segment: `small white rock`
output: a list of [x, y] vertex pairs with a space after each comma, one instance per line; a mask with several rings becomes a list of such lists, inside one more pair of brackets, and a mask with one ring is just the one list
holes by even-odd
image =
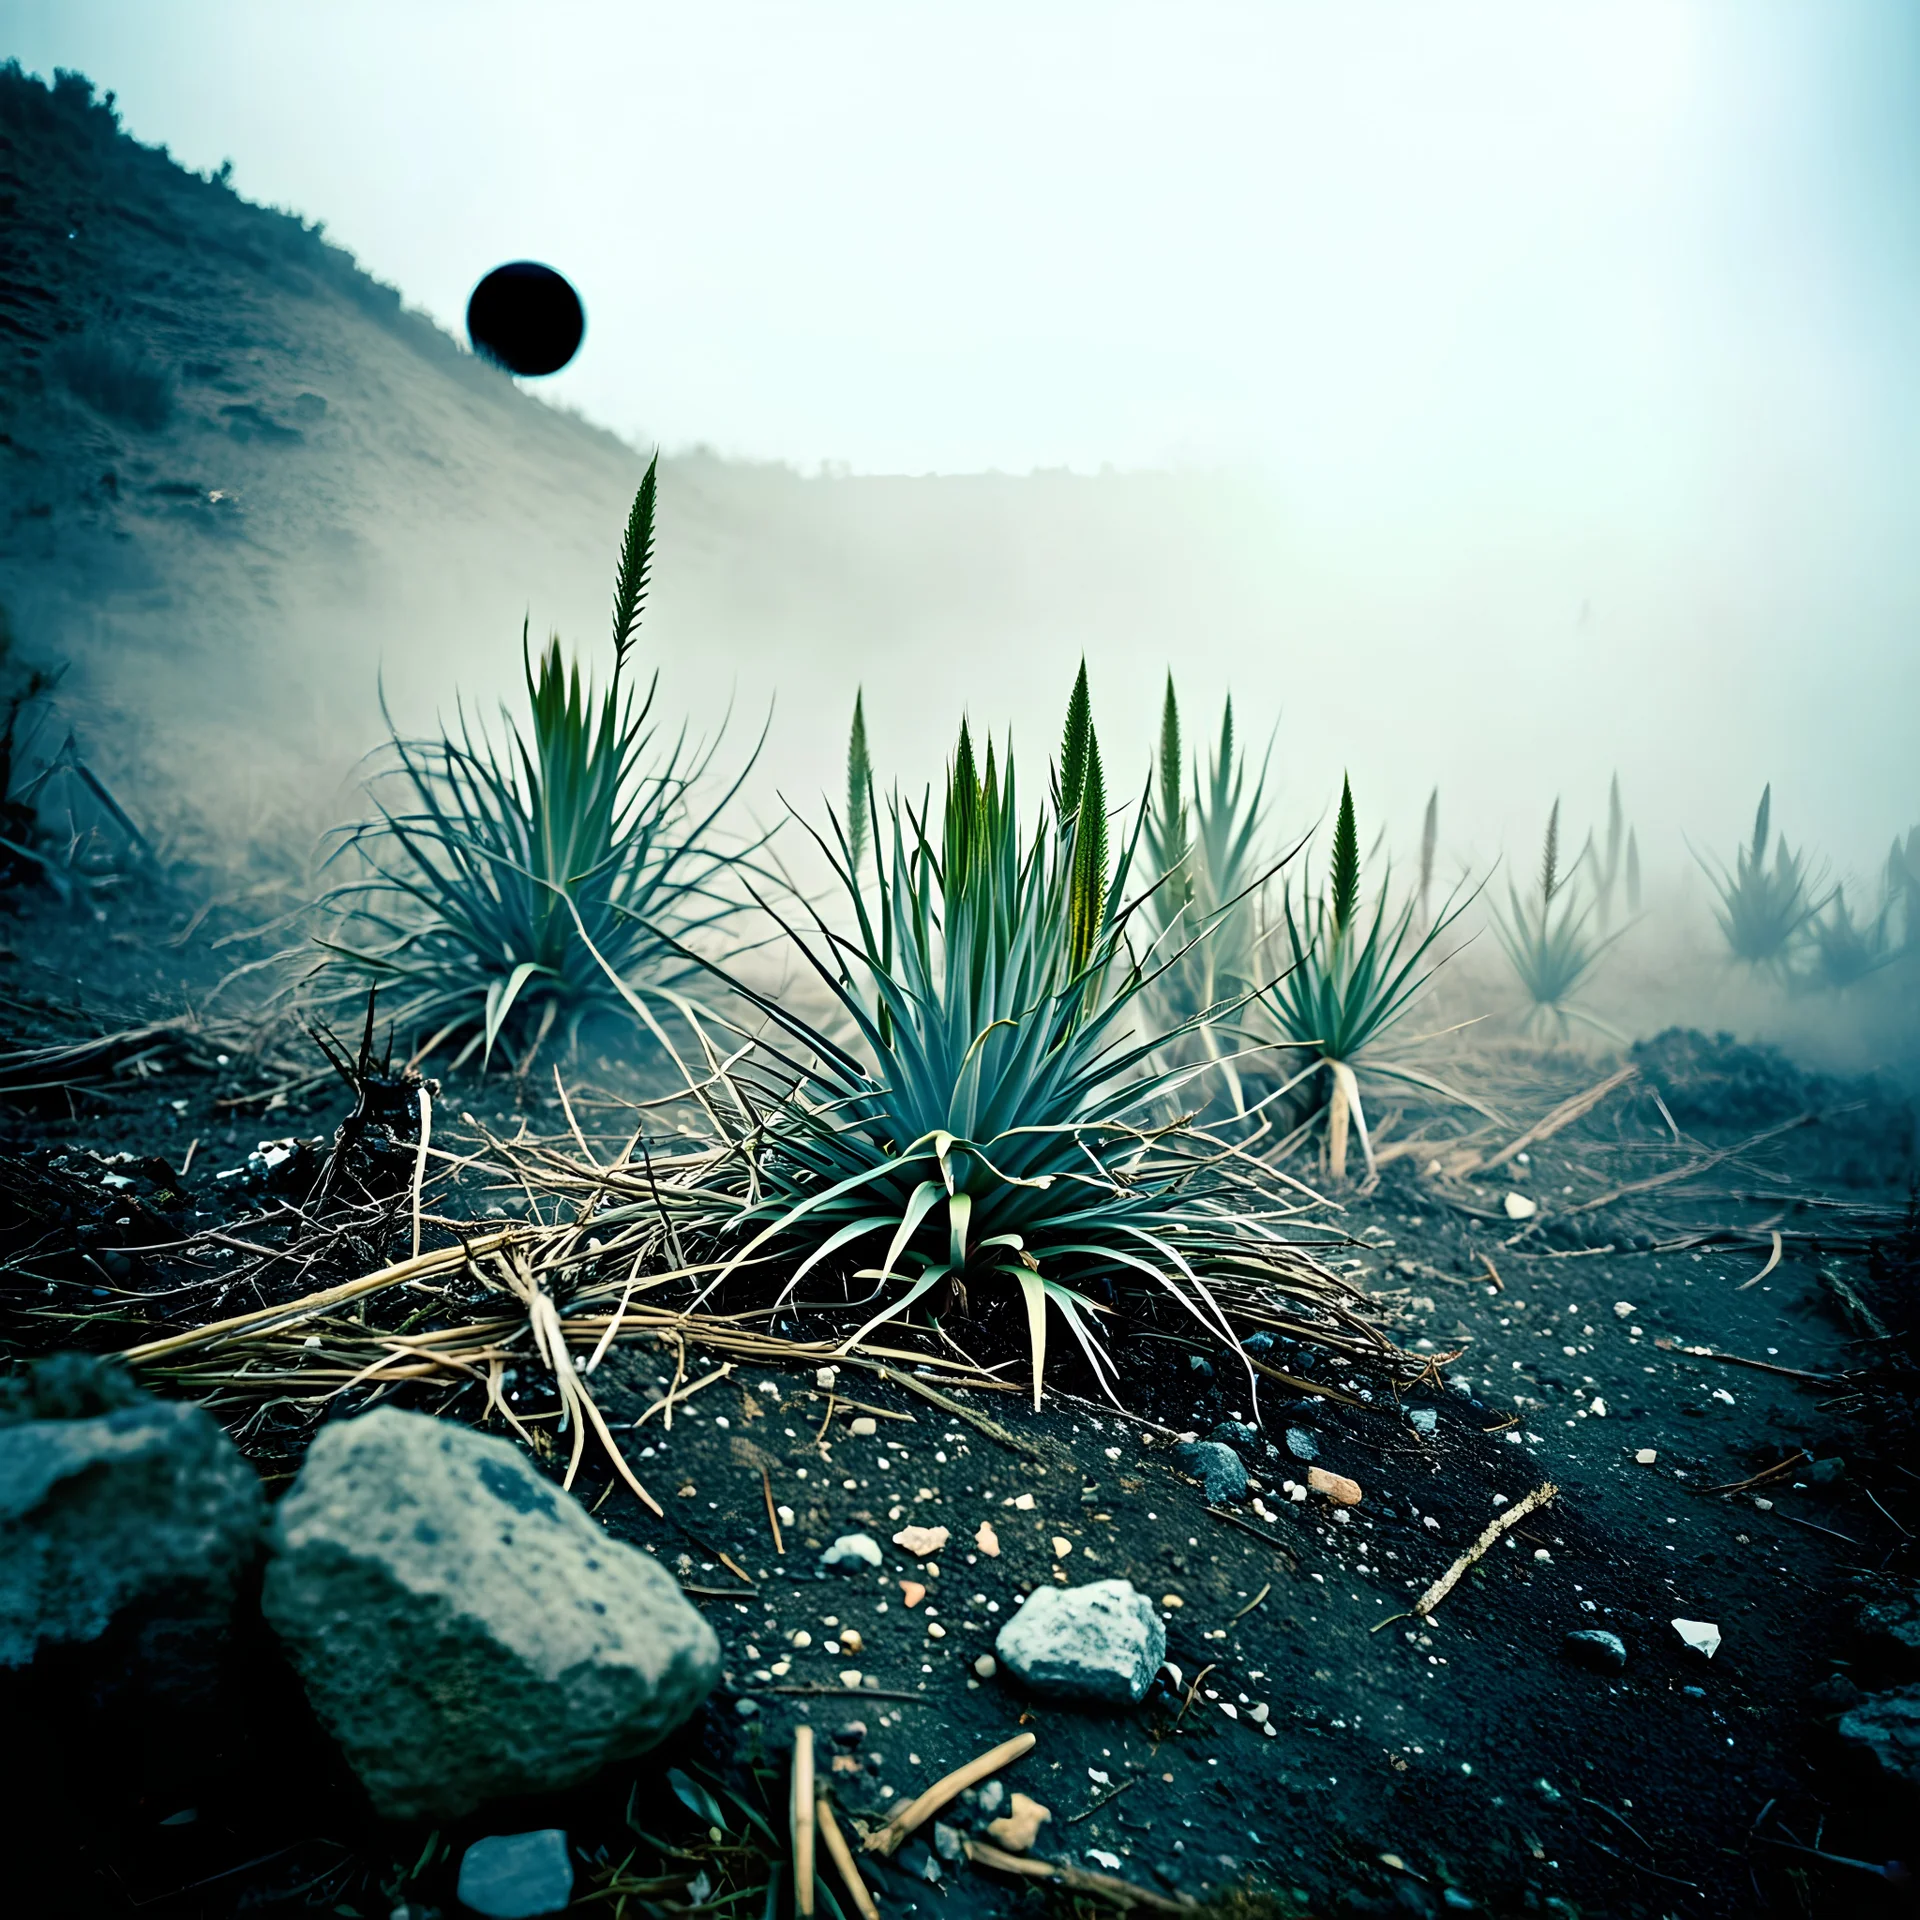
[[997, 1671], [997, 1662], [991, 1654], [981, 1654], [973, 1662], [974, 1673], [981, 1679], [992, 1678]]
[[877, 1421], [869, 1416], [860, 1416], [850, 1422], [849, 1431], [853, 1437], [873, 1437], [877, 1432]]
[[837, 1378], [837, 1369], [831, 1366], [823, 1366], [816, 1371], [816, 1387], [823, 1391], [832, 1391]]
[[1716, 1624], [1679, 1618], [1674, 1618], [1670, 1623], [1686, 1645], [1711, 1660], [1720, 1645], [1722, 1637]]
[[1637, 1310], [1634, 1304], [1624, 1301], [1616, 1301], [1613, 1305], [1613, 1311], [1617, 1318], [1624, 1320], [1630, 1319]]
[[1636, 1451], [1635, 1456], [1636, 1463], [1645, 1466], [1654, 1465], [1657, 1459], [1657, 1450], [1652, 1448], [1641, 1448]]
[[1509, 1191], [1504, 1198], [1504, 1208], [1509, 1220], [1522, 1221], [1534, 1217], [1538, 1211], [1537, 1202], [1516, 1191]]

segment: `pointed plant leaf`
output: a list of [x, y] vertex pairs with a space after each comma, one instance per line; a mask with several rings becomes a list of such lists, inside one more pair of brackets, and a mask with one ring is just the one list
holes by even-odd
[[677, 1767], [667, 1770], [667, 1781], [676, 1798], [704, 1824], [727, 1832], [729, 1823], [716, 1797], [705, 1787]]
[[648, 588], [653, 550], [658, 457], [657, 451], [646, 469], [631, 508], [616, 573], [613, 613], [613, 641], [617, 667], [624, 663], [636, 632]]
[[1042, 1381], [1046, 1349], [1046, 1293], [1040, 1273], [1023, 1266], [1014, 1270], [1023, 1296], [1026, 1309], [1031, 1356], [1033, 1407], [1038, 1412], [1042, 1403]]
[[1336, 822], [1330, 873], [1330, 899], [1332, 930], [1336, 938], [1345, 933], [1352, 921], [1358, 901], [1360, 864], [1355, 812], [1349, 780], [1343, 777], [1343, 790]]
[[1083, 658], [1071, 693], [1063, 735], [1060, 775], [1059, 815], [1062, 826], [1079, 810], [1088, 764], [1088, 747], [1092, 728], [1090, 698], [1086, 665]]
[[489, 1057], [498, 1034], [527, 980], [541, 969], [537, 962], [527, 961], [515, 965], [504, 981], [497, 980], [490, 985], [487, 992], [484, 1034], [484, 1057]]

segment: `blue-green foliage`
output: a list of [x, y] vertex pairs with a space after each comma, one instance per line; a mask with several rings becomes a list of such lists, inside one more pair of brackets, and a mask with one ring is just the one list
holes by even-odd
[[[1024, 1300], [1037, 1404], [1051, 1304], [1104, 1380], [1108, 1364], [1094, 1328], [1098, 1294], [1134, 1282], [1164, 1288], [1215, 1337], [1233, 1338], [1204, 1277], [1210, 1263], [1261, 1264], [1259, 1247], [1235, 1238], [1223, 1184], [1170, 1105], [1185, 1075], [1154, 1063], [1168, 1035], [1139, 1025], [1146, 981], [1127, 956], [1124, 893], [1138, 834], [1111, 854], [1098, 741], [1082, 681], [1076, 692], [1051, 806], [1023, 833], [1011, 745], [980, 763], [964, 726], [947, 777], [940, 827], [894, 798], [871, 887], [857, 881], [843, 824], [823, 846], [852, 912], [855, 936], [839, 939], [815, 923], [828, 958], [801, 942], [852, 1031], [843, 1042], [736, 980], [733, 984], [805, 1051], [786, 1082], [756, 1102], [761, 1118], [739, 1136], [751, 1150], [756, 1194], [737, 1219], [737, 1264], [775, 1251], [792, 1260], [790, 1287], [828, 1260], [859, 1261], [877, 1308], [853, 1341], [922, 1301], [959, 1303], [978, 1285], [1011, 1285]], [[1286, 1270], [1287, 1251], [1268, 1241], [1264, 1274]]]
[[503, 714], [500, 740], [461, 710], [457, 728], [426, 740], [392, 734], [393, 767], [372, 789], [379, 817], [345, 830], [332, 859], [359, 858], [364, 872], [334, 889], [322, 904], [333, 916], [320, 977], [361, 992], [368, 983], [388, 987], [387, 1015], [420, 1036], [419, 1053], [458, 1042], [457, 1063], [507, 1037], [529, 1055], [561, 1019], [572, 1027], [590, 1007], [618, 1003], [608, 970], [630, 985], [661, 987], [685, 977], [689, 966], [674, 943], [715, 927], [740, 909], [721, 883], [742, 855], [719, 851], [710, 838], [740, 779], [700, 813], [689, 802], [713, 752], [690, 749], [684, 729], [661, 752], [653, 723], [654, 681], [638, 696], [626, 676], [652, 562], [655, 467], [650, 465], [629, 517], [614, 589], [612, 675], [598, 693], [554, 637], [536, 656], [522, 632], [529, 725]]

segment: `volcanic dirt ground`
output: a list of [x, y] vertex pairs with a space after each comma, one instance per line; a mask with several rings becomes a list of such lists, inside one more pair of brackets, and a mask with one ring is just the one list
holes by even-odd
[[[114, 1789], [75, 1793], [69, 1753], [14, 1801], [10, 1869], [47, 1912], [452, 1914], [459, 1851], [479, 1834], [559, 1824], [578, 1851], [578, 1896], [606, 1906], [673, 1847], [708, 1878], [667, 1905], [721, 1897], [735, 1840], [669, 1789], [698, 1775], [777, 1810], [793, 1726], [810, 1721], [844, 1822], [875, 1824], [943, 1773], [1023, 1728], [1037, 1741], [1001, 1778], [1051, 1809], [1035, 1852], [1151, 1891], [1242, 1911], [1606, 1915], [1901, 1912], [1904, 1895], [1877, 1866], [1909, 1851], [1902, 1807], [1834, 1733], [1859, 1691], [1903, 1678], [1857, 1617], [1911, 1588], [1919, 1513], [1906, 1381], [1887, 1361], [1912, 1323], [1911, 1114], [1881, 1087], [1823, 1082], [1760, 1050], [1672, 1034], [1616, 1061], [1510, 1049], [1485, 1063], [1510, 1123], [1465, 1137], [1457, 1119], [1411, 1117], [1380, 1175], [1310, 1217], [1317, 1254], [1363, 1286], [1384, 1329], [1433, 1370], [1408, 1391], [1281, 1341], [1256, 1357], [1321, 1389], [1307, 1396], [1171, 1320], [1114, 1329], [1123, 1412], [1069, 1370], [1035, 1414], [1009, 1343], [1006, 1392], [926, 1395], [894, 1376], [759, 1365], [643, 1342], [614, 1347], [590, 1383], [632, 1466], [667, 1514], [656, 1521], [590, 1448], [575, 1489], [606, 1527], [669, 1565], [723, 1640], [725, 1681], [671, 1746], [582, 1790], [434, 1831], [380, 1827], [265, 1648], [211, 1784], [189, 1808]], [[351, 1102], [337, 1080], [285, 1087], [318, 1063], [298, 1032], [247, 1052], [207, 1015], [181, 1017], [217, 968], [218, 914], [178, 945], [187, 915], [160, 899], [116, 910], [120, 939], [33, 908], [11, 923], [0, 985], [5, 1014], [6, 1344], [16, 1358], [66, 1345], [102, 1351], [304, 1289], [269, 1269], [238, 1296], [204, 1283], [211, 1233], [270, 1248], [284, 1229], [272, 1189], [234, 1173], [270, 1137], [327, 1143]], [[1034, 1701], [982, 1659], [1026, 1592], [1105, 1577], [1131, 1580], [1165, 1617], [1169, 1668], [1135, 1711], [1101, 1714]], [[1041, 1889], [937, 1854], [932, 1822], [889, 1863], [867, 1862], [884, 1913], [998, 1913], [1040, 1905]], [[498, 1131], [565, 1132], [551, 1076], [453, 1080], [440, 1103]], [[1252, 1424], [1250, 1499], [1211, 1506], [1176, 1449], [1230, 1421]], [[252, 1400], [221, 1410], [276, 1491], [292, 1475], [316, 1406], [254, 1419]], [[1504, 1533], [1426, 1618], [1414, 1602], [1504, 1509], [1551, 1483], [1554, 1497]], [[557, 1478], [552, 1381], [532, 1361], [506, 1376], [512, 1404]], [[588, 1138], [625, 1136], [628, 1109], [591, 1092], [612, 1062], [562, 1062]], [[824, 1572], [821, 1551], [852, 1531], [882, 1543], [882, 1566]], [[1618, 1634], [1625, 1668], [1595, 1671], [1568, 1653], [1569, 1633]], [[441, 1209], [513, 1217], [513, 1195], [471, 1186], [442, 1193]], [[1584, 1113], [1515, 1152], [1512, 1143], [1568, 1099], [1612, 1082]], [[1308, 1460], [1359, 1485], [1356, 1505], [1307, 1493]], [[122, 1035], [53, 1073], [29, 1049]], [[948, 1530], [930, 1553], [893, 1543], [905, 1527]], [[1686, 1644], [1676, 1619], [1716, 1629], [1712, 1658]], [[963, 1829], [985, 1821], [971, 1796], [943, 1817]], [[819, 1334], [792, 1312], [771, 1324], [797, 1340]], [[364, 1258], [394, 1258], [401, 1217]]]

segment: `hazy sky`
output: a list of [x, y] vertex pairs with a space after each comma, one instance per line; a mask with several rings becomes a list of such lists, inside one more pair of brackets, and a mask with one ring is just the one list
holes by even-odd
[[1529, 509], [1553, 499], [1685, 505], [1713, 471], [1821, 460], [1854, 435], [1911, 445], [1920, 298], [1920, 7], [1798, 0], [1680, 4], [962, 5], [682, 6], [337, 0], [306, 7], [185, 0], [0, 0], [0, 47], [39, 72], [75, 65], [117, 91], [129, 130], [203, 169], [231, 156], [241, 192], [324, 220], [367, 266], [457, 330], [473, 281], [504, 258], [543, 257], [576, 281], [590, 316], [582, 359], [547, 389], [620, 431], [755, 456], [896, 472], [1253, 459], [1335, 495], [1462, 488]]
[[[580, 361], [542, 390], [635, 439], [870, 473], [1166, 465], [1243, 468], [1264, 503], [1246, 565], [1317, 570], [1311, 621], [1221, 665], [1357, 756], [1382, 693], [1396, 685], [1493, 783], [1519, 743], [1527, 818], [1562, 777], [1599, 792], [1609, 765], [1670, 796], [1674, 822], [1730, 839], [1769, 777], [1801, 830], [1863, 863], [1920, 810], [1920, 7], [1911, 0], [1329, 4], [701, 4], [0, 0], [0, 51], [43, 73], [71, 65], [116, 91], [128, 130], [204, 170], [230, 157], [243, 194], [301, 211], [456, 332], [475, 279], [503, 259], [545, 258], [575, 280], [590, 316]], [[1383, 745], [1413, 797], [1435, 756]]]

